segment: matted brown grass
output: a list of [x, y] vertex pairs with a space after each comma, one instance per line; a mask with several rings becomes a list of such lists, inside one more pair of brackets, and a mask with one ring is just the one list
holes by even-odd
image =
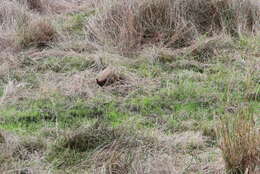
[[131, 50], [140, 49], [145, 44], [161, 43], [169, 47], [178, 48], [191, 45], [191, 41], [200, 36], [201, 35], [212, 35], [216, 33], [225, 32], [235, 36], [244, 33], [250, 33], [255, 31], [256, 26], [259, 22], [260, 16], [260, 10], [250, 1], [243, 1], [239, 0], [233, 1], [225, 1], [227, 0], [215, 1], [195, 0], [189, 1], [167, 0], [155, 0], [149, 1], [145, 0], [137, 1], [113, 0], [109, 5], [105, 3], [101, 4], [97, 2], [98, 13], [92, 18], [87, 26], [91, 34], [91, 38], [100, 44], [109, 45], [124, 53], [131, 52]]

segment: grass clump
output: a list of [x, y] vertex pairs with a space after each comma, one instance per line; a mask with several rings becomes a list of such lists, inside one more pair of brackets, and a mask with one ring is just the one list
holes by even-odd
[[17, 31], [17, 44], [22, 48], [27, 48], [31, 46], [35, 46], [40, 47], [48, 45], [49, 43], [53, 41], [57, 38], [57, 34], [56, 30], [49, 20], [45, 19], [39, 19], [35, 20], [32, 20], [20, 26]]
[[3, 136], [5, 139], [5, 141], [0, 143], [0, 160], [1, 164], [0, 165], [0, 169], [1, 173], [25, 173], [37, 171], [41, 173], [42, 171], [43, 170], [39, 169], [43, 167], [43, 165], [37, 167], [39, 159], [43, 156], [43, 155], [47, 148], [47, 143], [41, 138], [39, 137], [27, 136], [20, 135], [22, 136], [17, 136], [14, 134], [10, 132], [5, 131], [4, 133], [3, 131]]
[[64, 143], [62, 146], [66, 148], [73, 149], [77, 151], [89, 151], [94, 149], [102, 145], [102, 146], [106, 145], [110, 143], [117, 138], [121, 137], [120, 136], [115, 130], [97, 122], [97, 123], [89, 127], [85, 130], [84, 129], [79, 132], [73, 132], [73, 134], [65, 137]]
[[260, 156], [259, 145], [260, 147], [259, 133], [257, 129], [257, 126], [255, 122], [253, 112], [249, 108], [245, 108], [240, 111], [236, 114], [232, 115], [227, 115], [222, 118], [220, 122], [220, 125], [217, 130], [218, 137], [220, 138], [220, 146], [225, 163], [227, 173], [234, 174], [240, 174], [248, 172], [251, 173], [255, 172], [256, 165], [259, 163]]
[[176, 0], [171, 1], [165, 0], [155, 0], [149, 1], [143, 0], [139, 1], [133, 0], [134, 1], [115, 0], [110, 6], [97, 4], [97, 8], [101, 11], [91, 19], [88, 27], [92, 33], [92, 39], [94, 37], [99, 43], [112, 46], [126, 53], [137, 48], [142, 48], [142, 45], [147, 44], [152, 44], [161, 43], [167, 47], [179, 48], [191, 45], [196, 38], [201, 35], [212, 35], [215, 33], [225, 32], [233, 35], [237, 35], [241, 33], [253, 32], [259, 20], [259, 9], [249, 1], [227, 1], [223, 0], [219, 1], [214, 1], [196, 0], [180, 2]]
[[25, 1], [27, 5], [30, 10], [33, 10], [41, 12], [43, 11], [43, 5], [42, 0], [27, 0]]
[[28, 137], [24, 137], [18, 142], [16, 147], [13, 150], [12, 154], [14, 158], [17, 158], [21, 160], [29, 160], [31, 155], [34, 154], [42, 154], [46, 149], [47, 148], [45, 142], [39, 138]]
[[42, 14], [54, 14], [61, 13], [65, 12], [74, 7], [75, 6], [71, 3], [63, 0], [15, 0], [19, 3], [25, 6], [30, 10], [33, 12], [39, 13]]
[[[155, 142], [152, 138], [147, 137], [143, 136], [137, 134], [137, 132], [123, 127], [114, 128], [103, 122], [97, 120], [97, 122], [85, 128], [74, 130], [67, 134], [56, 142], [49, 154], [47, 160], [54, 162], [58, 168], [63, 167], [68, 167], [73, 165], [76, 163], [80, 166], [87, 168], [87, 170], [97, 170], [104, 167], [104, 170], [108, 172], [116, 168], [120, 171], [128, 171], [131, 167], [131, 157], [133, 159], [134, 149], [143, 148], [151, 148]], [[124, 164], [120, 168], [120, 164]]]

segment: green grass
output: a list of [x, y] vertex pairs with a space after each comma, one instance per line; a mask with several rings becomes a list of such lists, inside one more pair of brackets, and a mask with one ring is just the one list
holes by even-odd
[[65, 19], [62, 21], [61, 26], [62, 30], [65, 32], [67, 32], [72, 35], [76, 36], [85, 37], [85, 25], [89, 17], [95, 14], [95, 10], [92, 10], [88, 12], [80, 12], [67, 15]]
[[146, 63], [136, 64], [129, 67], [133, 69], [133, 71], [138, 72], [136, 73], [142, 77], [149, 78], [153, 78], [158, 77], [164, 73], [171, 70], [169, 68], [166, 64], [160, 63], [154, 63], [144, 62]]
[[[253, 91], [257, 93], [259, 86], [254, 78], [258, 75], [254, 72], [251, 77], [247, 77], [247, 73], [236, 67], [231, 64], [225, 64], [220, 61], [215, 64], [213, 60], [212, 66], [206, 67], [204, 74], [188, 67], [184, 66], [181, 68], [172, 68], [168, 62], [164, 63], [157, 62], [153, 63], [145, 63], [138, 65], [131, 66], [130, 68], [143, 78], [160, 78], [160, 86], [150, 93], [140, 91], [123, 102], [116, 99], [117, 95], [113, 95], [114, 98], [108, 102], [100, 100], [98, 97], [87, 102], [80, 98], [66, 97], [57, 95], [49, 99], [42, 99], [22, 102], [18, 104], [5, 107], [0, 111], [4, 121], [1, 127], [9, 130], [20, 131], [24, 129], [28, 132], [32, 131], [36, 131], [44, 127], [54, 127], [58, 125], [61, 128], [67, 128], [79, 126], [83, 122], [88, 122], [92, 120], [101, 119], [116, 127], [128, 120], [129, 118], [142, 116], [147, 117], [154, 115], [160, 120], [164, 122], [165, 130], [172, 132], [185, 130], [182, 123], [189, 120], [194, 120], [199, 123], [189, 129], [194, 130], [204, 130], [205, 124], [213, 121], [213, 115], [225, 113], [225, 107], [232, 106], [245, 100], [245, 95], [248, 90], [248, 85], [256, 85]], [[90, 67], [93, 62], [83, 57], [47, 57], [37, 62], [33, 62], [28, 59], [22, 65], [27, 66], [37, 67], [37, 73], [29, 70], [24, 74], [14, 78], [18, 80], [22, 80], [30, 84], [37, 84], [37, 80], [38, 73], [43, 73], [47, 71], [62, 72], [77, 72], [82, 71]], [[143, 122], [146, 127], [160, 127], [153, 119], [149, 119]], [[259, 103], [256, 101], [247, 101], [256, 108]], [[175, 77], [166, 80], [171, 75]]]
[[1, 85], [0, 90], [0, 97], [3, 96], [4, 90], [4, 89]]
[[56, 57], [49, 57], [39, 62], [39, 65], [37, 69], [39, 71], [46, 71], [50, 70], [56, 72], [68, 72], [79, 71], [83, 71], [88, 68], [93, 64], [93, 61], [86, 59], [88, 58], [80, 57], [62, 57], [64, 58]]
[[[46, 162], [52, 165], [54, 171], [67, 171], [70, 166], [75, 166], [83, 160], [88, 161], [89, 166], [92, 155], [96, 153], [97, 148], [105, 146], [104, 144], [92, 144], [94, 147], [80, 152], [74, 148], [69, 148], [65, 145], [69, 138], [73, 137], [74, 133], [82, 131], [87, 126], [92, 126], [98, 122], [107, 124], [109, 127], [114, 129], [130, 122], [136, 126], [136, 131], [152, 130], [159, 129], [167, 136], [171, 136], [179, 132], [193, 131], [197, 131], [201, 132], [203, 136], [207, 137], [206, 143], [208, 148], [215, 148], [217, 145], [217, 136], [215, 131], [217, 122], [215, 118], [230, 112], [236, 112], [240, 108], [242, 103], [252, 108], [252, 112], [256, 114], [260, 113], [258, 100], [251, 100], [246, 97], [248, 92], [251, 91], [258, 93], [260, 87], [256, 79], [257, 73], [252, 73], [250, 77], [242, 70], [230, 63], [224, 63], [222, 59], [215, 64], [211, 61], [212, 66], [207, 67], [202, 73], [188, 67], [174, 68], [171, 69], [169, 65], [160, 63], [156, 64], [139, 65], [132, 67], [131, 71], [136, 73], [138, 77], [147, 78], [157, 78], [158, 82], [157, 87], [150, 91], [146, 91], [142, 87], [134, 93], [123, 100], [114, 92], [109, 94], [108, 100], [101, 96], [106, 95], [108, 91], [104, 90], [102, 94], [90, 99], [86, 99], [80, 96], [76, 97], [72, 97], [59, 95], [54, 95], [48, 98], [43, 98], [32, 100], [21, 101], [11, 105], [7, 104], [2, 106], [0, 111], [1, 119], [0, 128], [20, 135], [35, 136], [41, 135], [44, 137], [60, 136], [57, 140], [50, 145], [48, 153], [45, 157]], [[81, 58], [68, 58], [49, 58], [43, 59], [37, 72], [41, 74], [45, 72], [52, 71], [63, 73], [68, 72], [79, 72], [90, 67], [89, 61], [84, 65]], [[204, 146], [196, 144], [191, 144], [186, 148], [187, 153], [193, 153], [204, 150]], [[24, 81], [37, 85], [35, 78], [38, 75], [28, 72], [24, 74]], [[54, 129], [57, 131], [54, 135], [50, 132], [41, 132], [45, 129]], [[58, 131], [72, 132], [71, 135], [61, 134]], [[108, 144], [114, 142], [110, 140]], [[77, 140], [69, 140], [73, 142]]]
[[86, 123], [101, 119], [107, 122], [116, 127], [126, 119], [128, 115], [120, 110], [116, 104], [112, 103], [104, 103], [98, 99], [94, 99], [90, 102], [86, 102], [79, 98], [74, 98], [57, 95], [55, 95], [50, 98], [46, 98], [35, 100], [21, 102], [18, 104], [8, 106], [1, 109], [0, 114], [3, 120], [0, 125], [0, 128], [17, 132], [18, 133], [21, 131], [29, 133], [37, 131], [43, 128], [49, 128], [54, 127], [63, 129], [67, 129], [80, 126], [84, 122]]
[[23, 59], [22, 66], [26, 67], [30, 67], [31, 68], [27, 71], [32, 71], [32, 67], [33, 69], [33, 70], [39, 73], [43, 73], [49, 71], [58, 72], [63, 73], [68, 72], [83, 71], [90, 67], [92, 64], [93, 66], [93, 60], [90, 60], [89, 58], [82, 56], [66, 56], [62, 57], [45, 57], [37, 61], [33, 60], [29, 57], [26, 57]]
[[23, 129], [27, 132], [36, 131], [44, 127], [53, 127], [57, 126], [61, 128], [71, 127], [76, 124], [80, 122], [82, 118], [89, 119], [95, 117], [95, 113], [89, 108], [80, 101], [73, 99], [66, 98], [58, 96], [54, 98], [48, 99], [42, 99], [23, 102], [22, 103], [6, 107], [6, 108], [1, 110], [0, 114], [3, 118], [3, 122], [0, 127], [7, 129], [18, 131]]

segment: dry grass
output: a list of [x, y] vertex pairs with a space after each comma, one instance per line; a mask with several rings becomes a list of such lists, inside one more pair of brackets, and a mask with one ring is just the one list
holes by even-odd
[[17, 47], [15, 43], [18, 43], [18, 47], [38, 46], [42, 44], [48, 44], [46, 43], [52, 41], [56, 38], [57, 34], [56, 30], [52, 24], [51, 19], [55, 14], [71, 12], [78, 9], [76, 7], [73, 3], [65, 1], [34, 0], [20, 1], [21, 0], [13, 1], [3, 0], [0, 5], [0, 51], [3, 51], [7, 49], [13, 51], [17, 51]]
[[[32, 173], [37, 172], [37, 173], [41, 171], [42, 166], [37, 166], [38, 162], [42, 155], [43, 150], [46, 148], [45, 144], [40, 139], [36, 139], [31, 137], [18, 137], [10, 133], [1, 130], [1, 139], [4, 140], [0, 142], [0, 154], [1, 152], [0, 160], [1, 164], [0, 165], [0, 172], [3, 173], [21, 173], [25, 172], [27, 173], [34, 172]], [[28, 167], [28, 164], [31, 164], [33, 163], [35, 164]]]
[[[27, 0], [25, 1], [29, 9], [34, 10], [41, 12], [43, 11], [43, 4], [42, 0]], [[46, 0], [45, 2], [47, 2]]]
[[255, 170], [255, 167], [259, 164], [260, 154], [259, 148], [260, 144], [259, 137], [259, 132], [256, 127], [254, 118], [251, 111], [249, 109], [245, 109], [241, 111], [236, 115], [225, 116], [221, 121], [220, 127], [218, 128], [217, 132], [220, 139], [220, 146], [225, 162], [227, 173], [234, 174], [240, 174], [248, 172], [249, 174], [253, 174]]
[[67, 2], [69, 1], [61, 0], [16, 0], [20, 3], [28, 7], [28, 9], [32, 10], [34, 12], [45, 14], [58, 14], [70, 11], [74, 9], [75, 7], [76, 6], [72, 3]]
[[[133, 170], [133, 162], [144, 155], [151, 155], [152, 151], [157, 151], [156, 138], [150, 136], [138, 134], [138, 131], [132, 129], [128, 129], [132, 126], [113, 128], [104, 123], [97, 121], [95, 124], [88, 127], [79, 129], [67, 134], [62, 141], [59, 141], [57, 145], [52, 150], [50, 153], [50, 158], [56, 157], [64, 167], [69, 167], [65, 165], [68, 164], [71, 157], [67, 157], [63, 158], [55, 155], [60, 152], [61, 146], [65, 155], [68, 148], [69, 149], [74, 152], [83, 154], [85, 153], [89, 153], [89, 157], [81, 160], [77, 159], [79, 161], [68, 170], [72, 172], [80, 169], [89, 171], [92, 173], [107, 173], [112, 174], [116, 173], [121, 174], [132, 173], [129, 171]], [[148, 154], [144, 154], [145, 151]]]
[[15, 2], [11, 1], [3, 0], [0, 5], [0, 20], [1, 28], [5, 28], [12, 29], [11, 27], [16, 23], [20, 22], [21, 24], [24, 20], [28, 15], [28, 13], [26, 7], [19, 4]]
[[143, 44], [161, 43], [169, 47], [177, 48], [191, 45], [191, 41], [201, 35], [212, 35], [223, 31], [233, 35], [235, 35], [246, 32], [253, 32], [259, 20], [259, 9], [249, 1], [227, 1], [223, 0], [219, 1], [214, 1], [195, 0], [191, 1], [163, 0], [156, 0], [148, 1], [144, 0], [140, 1], [132, 0], [134, 1], [115, 0], [108, 4], [104, 3], [101, 5], [98, 3], [97, 7], [100, 11], [92, 18], [88, 25], [88, 27], [91, 32], [91, 38], [102, 44], [108, 44], [113, 46], [117, 49], [126, 53], [134, 49], [141, 49]]
[[96, 124], [90, 127], [85, 130], [78, 132], [73, 132], [73, 135], [67, 135], [64, 141], [65, 143], [63, 146], [66, 148], [75, 149], [73, 150], [82, 151], [86, 151], [92, 149], [94, 149], [101, 145], [105, 145], [109, 144], [114, 140], [119, 137], [120, 137], [120, 133], [119, 135], [118, 132], [104, 125], [100, 124], [97, 122]]
[[[12, 45], [12, 40], [10, 39], [5, 38], [7, 37], [1, 37], [0, 35], [0, 52], [4, 51], [5, 50], [10, 48], [11, 46], [12, 48], [13, 43]], [[2, 31], [0, 30], [0, 32], [4, 32]]]
[[14, 35], [16, 28], [16, 26], [24, 23], [28, 20], [30, 15], [28, 11], [27, 12], [27, 8], [13, 1], [9, 1], [3, 0], [3, 3], [1, 0], [0, 9], [0, 51], [3, 51], [7, 49], [9, 50], [13, 50], [14, 44], [13, 44], [15, 39]]
[[32, 46], [36, 46], [38, 47], [45, 46], [49, 43], [55, 40], [57, 36], [57, 33], [54, 27], [48, 19], [41, 18], [39, 19], [34, 19], [30, 21], [26, 24], [22, 25], [17, 31], [17, 44], [23, 48], [29, 47]]
[[[0, 127], [17, 133], [20, 137], [0, 131], [0, 173], [78, 173], [117, 174], [138, 173], [143, 174], [170, 173], [168, 174], [201, 173], [209, 174], [223, 173], [226, 166], [227, 173], [237, 174], [242, 173], [252, 174], [259, 163], [259, 134], [251, 112], [246, 109], [236, 114], [239, 108], [235, 103], [247, 102], [252, 105], [257, 105], [259, 101], [258, 78], [258, 68], [259, 46], [256, 34], [260, 25], [259, 9], [253, 0], [90, 0], [2, 0], [0, 4]], [[109, 66], [116, 68], [116, 80], [101, 87], [96, 82], [97, 74]], [[224, 116], [217, 132], [213, 130], [217, 122], [213, 117], [217, 114], [222, 115], [224, 111], [233, 114]], [[244, 72], [250, 68], [246, 79]], [[219, 137], [220, 149], [216, 144]], [[31, 136], [24, 137], [25, 132]], [[223, 108], [230, 105], [232, 108]]]
[[[207, 166], [208, 171], [213, 171], [216, 167], [210, 165], [217, 165], [203, 159], [206, 161], [195, 162], [191, 159], [188, 158], [188, 152], [192, 149], [199, 149], [205, 146], [205, 141], [199, 132], [193, 132], [181, 133], [173, 137], [164, 135], [160, 132], [150, 130], [150, 132], [139, 132], [136, 128], [131, 130], [129, 125], [124, 127], [114, 128], [105, 127], [99, 124], [99, 127], [92, 126], [85, 130], [74, 131], [74, 136], [70, 136], [67, 140], [72, 145], [68, 146], [67, 142], [65, 146], [81, 152], [84, 151], [94, 150], [91, 154], [88, 159], [83, 160], [69, 169], [71, 173], [80, 169], [84, 171], [88, 169], [90, 173], [105, 174], [103, 173], [114, 174], [125, 174], [130, 173], [150, 174], [164, 173], [168, 174], [187, 173], [192, 173], [196, 171], [203, 171], [204, 166]], [[204, 156], [208, 154], [198, 152], [198, 155]], [[217, 170], [222, 171], [222, 166], [219, 166]]]

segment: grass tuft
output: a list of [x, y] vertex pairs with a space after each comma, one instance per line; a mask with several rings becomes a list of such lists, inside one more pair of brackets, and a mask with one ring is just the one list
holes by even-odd
[[162, 44], [168, 47], [178, 48], [188, 46], [200, 35], [212, 35], [216, 33], [225, 32], [234, 36], [243, 33], [251, 33], [257, 24], [256, 22], [259, 21], [259, 9], [249, 1], [244, 1], [240, 0], [236, 1], [225, 1], [227, 0], [213, 1], [198, 0], [186, 1], [187, 0], [181, 2], [176, 0], [171, 1], [165, 0], [153, 0], [149, 1], [145, 0], [137, 1], [114, 0], [109, 6], [105, 2], [102, 6], [97, 2], [97, 8], [101, 10], [89, 22], [88, 27], [94, 39], [101, 44], [110, 45], [122, 52], [126, 53], [132, 50], [139, 49], [146, 44]]
[[109, 128], [106, 126], [97, 122], [97, 123], [90, 127], [85, 130], [86, 129], [84, 129], [79, 132], [73, 132], [73, 134], [66, 137], [65, 138], [64, 142], [63, 147], [72, 149], [78, 151], [87, 151], [92, 150], [100, 146], [103, 146], [110, 143], [117, 138], [121, 136], [113, 129]]
[[252, 174], [255, 170], [257, 164], [259, 163], [260, 155], [259, 146], [260, 148], [259, 132], [257, 129], [252, 111], [246, 108], [233, 115], [227, 115], [222, 118], [220, 122], [220, 126], [217, 130], [217, 133], [220, 139], [220, 145], [225, 163], [227, 173], [234, 174], [240, 174], [248, 172]]
[[49, 21], [48, 19], [39, 19], [35, 20], [32, 20], [18, 28], [17, 33], [17, 45], [23, 48], [27, 48], [31, 46], [35, 46], [40, 47], [48, 45], [48, 44], [56, 39], [57, 35], [57, 33], [54, 27]]

